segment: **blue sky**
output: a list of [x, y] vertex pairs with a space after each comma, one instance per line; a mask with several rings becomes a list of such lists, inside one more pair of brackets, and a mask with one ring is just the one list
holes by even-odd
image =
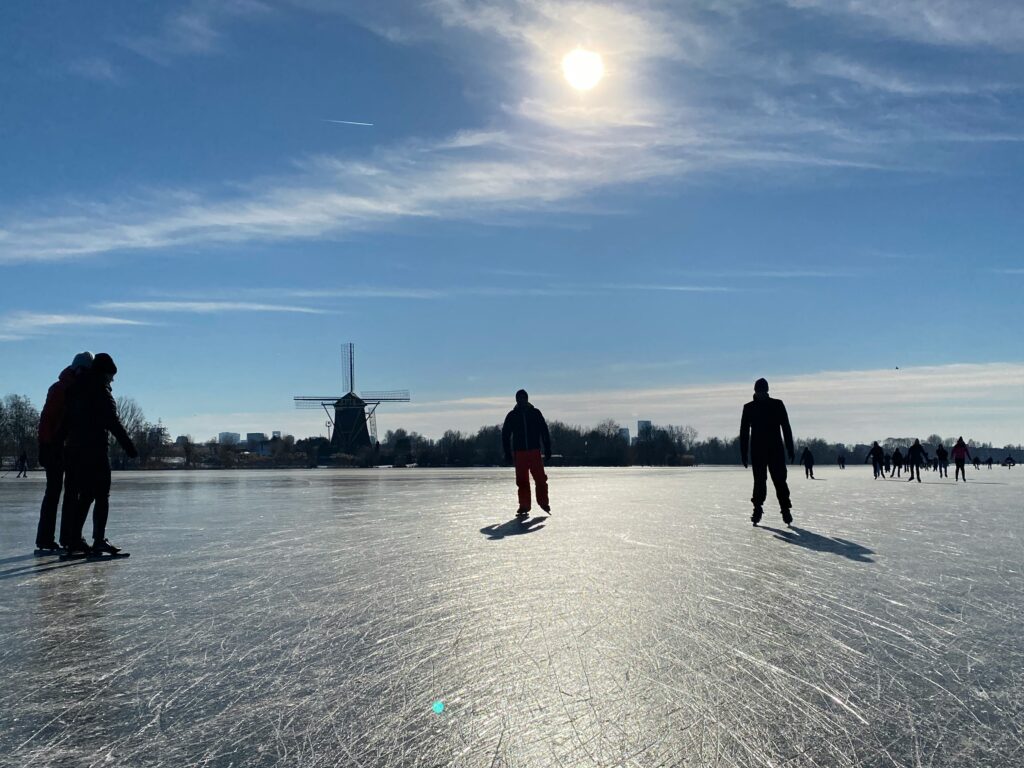
[[[698, 3], [437, 0], [427, 3], [239, 0], [100, 4], [13, 1], [0, 10], [0, 390], [42, 397], [57, 371], [80, 349], [112, 352], [121, 369], [114, 391], [137, 398], [149, 417], [203, 440], [223, 430], [322, 432], [322, 417], [291, 409], [291, 396], [340, 388], [339, 343], [357, 344], [357, 385], [368, 388], [408, 387], [415, 402], [381, 411], [381, 429], [405, 426], [431, 435], [498, 422], [517, 388], [525, 385], [549, 417], [588, 425], [606, 417], [692, 424], [703, 434], [729, 434], [752, 381], [763, 374], [790, 405], [797, 433], [847, 440], [936, 432], [1024, 442], [1024, 345], [1021, 340], [1024, 131], [1024, 9], [1010, 0], [930, 3], [923, 0], [721, 0]], [[579, 45], [602, 54], [606, 75], [593, 91], [577, 92], [561, 76], [561, 57]]]

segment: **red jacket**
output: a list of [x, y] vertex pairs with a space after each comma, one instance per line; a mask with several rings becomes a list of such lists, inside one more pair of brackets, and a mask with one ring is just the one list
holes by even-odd
[[64, 419], [66, 406], [66, 396], [68, 388], [77, 376], [77, 371], [69, 366], [60, 373], [58, 380], [48, 390], [45, 403], [40, 418], [38, 432], [38, 441], [40, 446], [47, 446], [58, 443], [61, 439], [61, 431]]

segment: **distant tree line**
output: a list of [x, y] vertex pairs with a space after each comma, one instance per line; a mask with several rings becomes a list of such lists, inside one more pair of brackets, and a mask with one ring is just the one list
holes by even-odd
[[[251, 451], [244, 445], [224, 445], [212, 440], [198, 444], [186, 435], [173, 443], [160, 421], [150, 422], [135, 399], [123, 396], [116, 399], [118, 413], [139, 452], [138, 459], [129, 460], [115, 440], [111, 440], [110, 459], [113, 468], [235, 468], [385, 465], [435, 467], [497, 466], [504, 463], [500, 425], [482, 427], [474, 433], [449, 430], [436, 440], [401, 428], [387, 431], [380, 445], [351, 454], [339, 453], [325, 437], [313, 437], [297, 440], [287, 436], [271, 440]], [[698, 431], [690, 426], [656, 425], [642, 431], [632, 442], [625, 438], [618, 423], [608, 418], [591, 428], [554, 421], [549, 423], [554, 452], [553, 465], [574, 466], [659, 466], [736, 465], [740, 460], [739, 437], [698, 439]], [[40, 413], [26, 396], [9, 395], [0, 400], [0, 465], [9, 466], [24, 449], [34, 466], [38, 456], [37, 433]], [[818, 464], [834, 464], [841, 454], [850, 464], [863, 463], [870, 445], [833, 443], [817, 438], [796, 439], [796, 455], [808, 446]], [[971, 454], [1000, 461], [1008, 455], [1024, 461], [1024, 448], [1019, 445], [995, 446], [970, 439]], [[889, 437], [878, 441], [887, 452], [912, 445], [914, 437]], [[931, 455], [939, 442], [950, 448], [956, 440], [933, 434], [921, 441]]]

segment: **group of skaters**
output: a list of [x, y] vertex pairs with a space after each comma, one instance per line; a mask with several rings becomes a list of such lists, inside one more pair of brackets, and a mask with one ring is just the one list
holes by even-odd
[[[955, 482], [960, 480], [967, 481], [966, 465], [969, 461], [979, 471], [983, 463], [991, 470], [995, 461], [990, 455], [984, 463], [979, 456], [972, 456], [969, 447], [961, 436], [949, 450], [941, 442], [936, 446], [934, 456], [929, 456], [925, 448], [917, 438], [904, 454], [898, 446], [891, 454], [884, 451], [877, 441], [873, 443], [864, 463], [872, 463], [874, 479], [896, 477], [901, 479], [903, 471], [908, 474], [908, 482], [916, 480], [921, 483], [920, 472], [922, 467], [938, 473], [939, 477], [948, 478], [948, 466], [951, 458], [955, 466]], [[1000, 465], [1012, 468], [1016, 463], [1012, 455], [1008, 455]]]
[[[36, 539], [37, 550], [78, 555], [116, 555], [121, 551], [107, 540], [105, 531], [109, 510], [111, 471], [108, 455], [108, 433], [113, 435], [129, 457], [137, 457], [137, 451], [119, 418], [111, 387], [117, 368], [110, 354], [82, 352], [60, 374], [57, 381], [49, 388], [39, 423], [39, 461], [46, 471], [46, 487], [41, 507]], [[81, 535], [91, 507], [93, 514], [93, 542], [90, 546]], [[59, 544], [56, 538], [56, 518], [59, 504], [61, 512]], [[64, 498], [60, 506], [62, 489]]]

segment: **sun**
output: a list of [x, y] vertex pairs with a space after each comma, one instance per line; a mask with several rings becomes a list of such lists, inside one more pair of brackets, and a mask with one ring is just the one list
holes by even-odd
[[562, 68], [564, 76], [571, 86], [577, 90], [586, 91], [595, 87], [604, 76], [604, 66], [600, 54], [585, 49], [578, 47], [564, 56], [562, 63]]

